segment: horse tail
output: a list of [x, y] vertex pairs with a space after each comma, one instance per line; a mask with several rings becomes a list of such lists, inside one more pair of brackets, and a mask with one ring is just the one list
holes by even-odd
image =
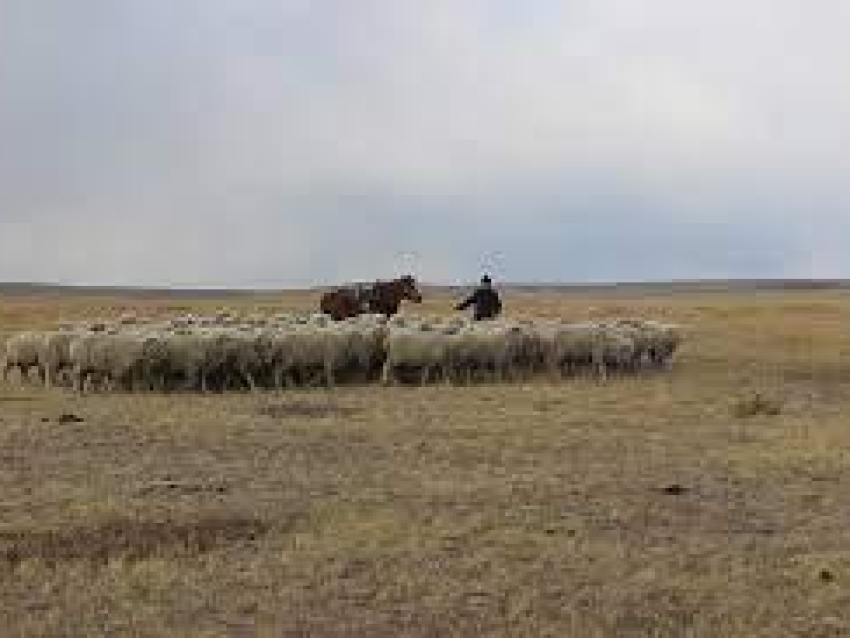
[[334, 297], [333, 293], [328, 292], [322, 295], [320, 301], [320, 309], [321, 313], [326, 314], [332, 314], [333, 308], [333, 303]]

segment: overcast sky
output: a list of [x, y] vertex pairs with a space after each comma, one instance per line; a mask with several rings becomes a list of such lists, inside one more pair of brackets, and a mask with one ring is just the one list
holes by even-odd
[[475, 280], [486, 267], [499, 281], [592, 281], [745, 277], [850, 277], [850, 3], [845, 0], [563, 0], [435, 0], [403, 2], [396, 0], [0, 0], [0, 280], [187, 286], [294, 286], [386, 277], [408, 271], [435, 282]]

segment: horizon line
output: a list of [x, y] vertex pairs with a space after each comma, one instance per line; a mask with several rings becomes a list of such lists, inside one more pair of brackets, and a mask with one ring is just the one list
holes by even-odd
[[[654, 287], [658, 288], [687, 286], [698, 287], [721, 285], [766, 287], [841, 288], [850, 287], [850, 279], [834, 278], [801, 278], [787, 277], [765, 278], [742, 278], [729, 278], [659, 279], [603, 281], [557, 281], [510, 281], [496, 282], [497, 287], [517, 289], [584, 289]], [[59, 290], [124, 291], [128, 292], [266, 294], [285, 292], [313, 292], [343, 287], [354, 282], [327, 284], [257, 287], [243, 286], [166, 285], [63, 283], [37, 281], [0, 281], [0, 292], [19, 291]], [[418, 282], [419, 287], [429, 289], [446, 289], [467, 288], [476, 285], [477, 281], [446, 283], [422, 281]]]

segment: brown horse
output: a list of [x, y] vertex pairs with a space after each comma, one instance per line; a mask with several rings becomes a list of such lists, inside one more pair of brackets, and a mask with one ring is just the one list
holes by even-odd
[[396, 314], [400, 307], [401, 301], [406, 300], [416, 303], [422, 303], [422, 296], [417, 287], [415, 279], [410, 274], [397, 279], [386, 282], [379, 281], [375, 283], [368, 298], [368, 304], [370, 312], [384, 315], [388, 317]]
[[320, 300], [320, 309], [321, 313], [328, 315], [335, 321], [339, 321], [362, 314], [365, 310], [366, 306], [353, 289], [345, 288], [340, 288], [323, 294]]
[[422, 297], [412, 276], [408, 275], [391, 281], [378, 281], [370, 287], [342, 287], [326, 293], [320, 299], [320, 309], [323, 314], [330, 315], [333, 320], [339, 321], [368, 312], [379, 314], [383, 314], [388, 317], [397, 313], [402, 300], [408, 300], [418, 304], [422, 301]]

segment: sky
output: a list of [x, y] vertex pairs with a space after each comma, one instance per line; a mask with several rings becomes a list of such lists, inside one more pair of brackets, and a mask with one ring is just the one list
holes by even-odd
[[498, 281], [593, 282], [717, 278], [849, 278], [850, 219], [850, 4], [844, 0], [562, 0], [429, 0], [425, 2], [322, 0], [0, 0], [0, 281], [192, 287], [299, 287], [412, 274], [436, 283], [475, 281], [486, 270]]

